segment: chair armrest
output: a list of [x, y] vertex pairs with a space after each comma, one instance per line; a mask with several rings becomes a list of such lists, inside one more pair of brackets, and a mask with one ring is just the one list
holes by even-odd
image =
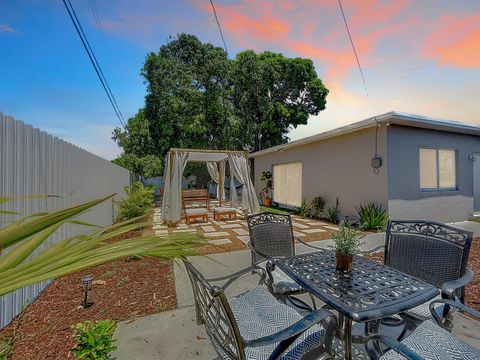
[[225, 276], [214, 278], [204, 279], [208, 282], [215, 282], [227, 280], [221, 287], [222, 290], [224, 290], [230, 286], [234, 282], [243, 276], [255, 273], [260, 276], [259, 284], [265, 283], [266, 275], [266, 271], [259, 266], [250, 266], [234, 273]]
[[326, 249], [318, 247], [310, 244], [302, 240], [298, 237], [294, 237], [294, 240], [299, 242], [304, 245], [310, 248], [311, 248], [318, 250], [323, 251]]
[[[436, 323], [443, 328], [447, 328], [448, 330], [450, 324], [446, 324], [435, 310], [435, 304], [443, 304], [449, 307], [453, 307], [463, 312], [480, 319], [480, 312], [460, 302], [446, 299], [439, 299], [431, 301], [429, 305], [429, 309]], [[445, 319], [448, 321], [450, 319]]]
[[470, 282], [471, 282], [474, 276], [474, 274], [471, 270], [467, 268], [466, 271], [465, 275], [458, 279], [450, 281], [443, 283], [441, 290], [442, 298], [451, 299], [453, 298], [453, 293], [458, 289], [465, 286], [466, 285]]
[[250, 340], [244, 340], [245, 345], [248, 346], [256, 347], [268, 345], [274, 343], [279, 343], [272, 354], [269, 359], [274, 359], [281, 355], [301, 334], [313, 326], [329, 318], [332, 318], [324, 327], [327, 333], [326, 338], [336, 330], [336, 318], [334, 314], [327, 310], [323, 309], [319, 309], [311, 312], [302, 319], [286, 328], [276, 333], [256, 339]]
[[423, 360], [423, 358], [416, 353], [405, 345], [398, 341], [389, 337], [383, 335], [375, 334], [368, 337], [368, 341], [376, 340], [381, 342], [387, 346], [391, 348], [391, 350], [396, 352], [410, 360]]

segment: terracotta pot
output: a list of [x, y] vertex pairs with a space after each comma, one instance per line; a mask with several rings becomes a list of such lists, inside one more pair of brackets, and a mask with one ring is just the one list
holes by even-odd
[[352, 269], [353, 260], [353, 256], [351, 255], [347, 255], [342, 253], [336, 252], [336, 269], [340, 271], [345, 271], [350, 272]]
[[272, 200], [269, 198], [265, 198], [264, 203], [264, 204], [266, 207], [270, 207], [271, 205]]

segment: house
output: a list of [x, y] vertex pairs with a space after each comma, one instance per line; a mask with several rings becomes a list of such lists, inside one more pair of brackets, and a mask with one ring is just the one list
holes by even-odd
[[322, 196], [327, 202], [327, 206], [334, 206], [338, 196], [341, 214], [345, 216], [357, 216], [356, 206], [370, 202], [384, 205], [392, 219], [428, 219], [447, 222], [464, 220], [480, 212], [480, 127], [398, 112], [390, 112], [336, 129], [252, 153], [256, 191], [260, 192], [264, 186], [259, 177], [263, 171], [272, 171], [274, 180], [273, 201], [288, 207], [299, 206], [303, 198], [310, 202], [314, 196]]

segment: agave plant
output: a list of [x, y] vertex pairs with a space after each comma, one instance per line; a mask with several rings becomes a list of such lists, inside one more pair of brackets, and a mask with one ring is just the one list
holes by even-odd
[[386, 209], [383, 209], [382, 205], [377, 205], [373, 203], [369, 203], [365, 205], [360, 205], [357, 210], [362, 228], [366, 230], [384, 230], [388, 219], [388, 214]]
[[[180, 234], [164, 239], [151, 235], [141, 236], [115, 241], [108, 241], [118, 236], [148, 225], [141, 217], [136, 218], [106, 227], [99, 228], [87, 234], [81, 234], [63, 239], [51, 246], [39, 251], [31, 261], [26, 259], [60, 227], [67, 222], [83, 225], [90, 225], [73, 218], [113, 196], [113, 195], [64, 209], [51, 212], [30, 215], [0, 229], [0, 249], [7, 249], [15, 245], [12, 250], [0, 256], [0, 296], [31, 284], [61, 276], [127, 256], [153, 256], [165, 259], [170, 259], [197, 254], [195, 248], [204, 244], [204, 240], [196, 235]], [[0, 204], [10, 200], [10, 198], [0, 198]]]

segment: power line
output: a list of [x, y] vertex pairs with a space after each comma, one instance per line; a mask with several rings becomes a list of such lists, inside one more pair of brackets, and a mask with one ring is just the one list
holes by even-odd
[[213, 10], [214, 15], [223, 43], [225, 51], [228, 58], [228, 52], [222, 29], [218, 18], [217, 15], [216, 10], [214, 5], [213, 0], [210, 0], [210, 3]]
[[98, 32], [103, 42], [103, 36], [101, 30], [100, 17], [99, 19], [98, 13], [95, 2], [94, 0], [89, 0], [90, 7], [95, 21]]
[[338, 1], [342, 15], [345, 25], [349, 38], [354, 54], [356, 59], [357, 65], [359, 69], [365, 89], [367, 96], [369, 96], [369, 93], [366, 84], [365, 78], [363, 72], [357, 53], [348, 25], [344, 12], [342, 5], [341, 0], [338, 0]]
[[91, 62], [100, 81], [115, 112], [121, 124], [125, 128], [124, 118], [119, 108], [115, 98], [110, 88], [101, 68], [93, 51], [84, 32], [80, 22], [72, 5], [70, 0], [62, 0], [72, 21], [84, 47]]

